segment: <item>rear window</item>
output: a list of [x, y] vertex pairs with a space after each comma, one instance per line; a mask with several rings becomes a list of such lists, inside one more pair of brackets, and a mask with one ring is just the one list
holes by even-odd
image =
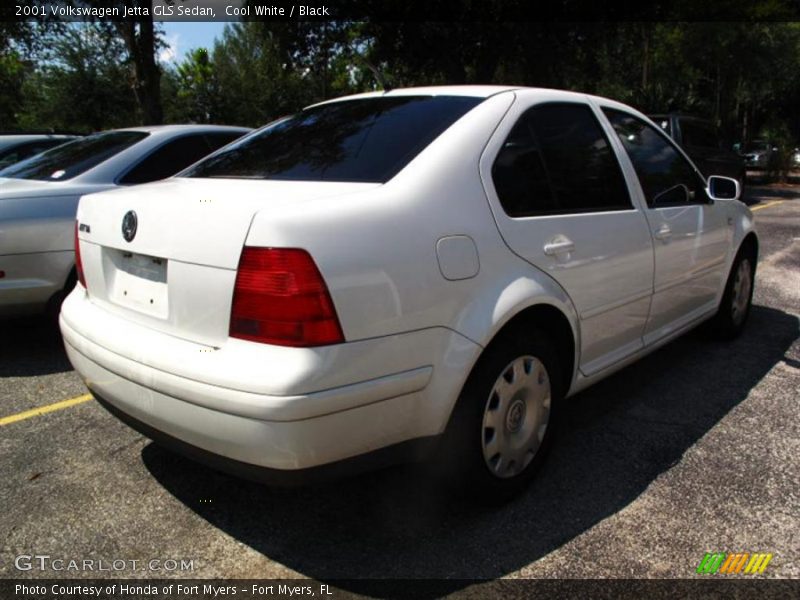
[[0, 146], [0, 169], [21, 161], [55, 146], [65, 143], [63, 139], [55, 140], [41, 140], [18, 144], [8, 148]]
[[190, 177], [367, 182], [387, 182], [446, 129], [467, 112], [481, 102], [481, 98], [446, 96], [389, 96], [344, 101], [310, 108], [288, 118], [281, 120], [198, 164], [181, 175]]
[[0, 171], [0, 177], [49, 181], [64, 181], [81, 174], [145, 138], [150, 134], [144, 132], [124, 131], [103, 133], [90, 136], [64, 144]]

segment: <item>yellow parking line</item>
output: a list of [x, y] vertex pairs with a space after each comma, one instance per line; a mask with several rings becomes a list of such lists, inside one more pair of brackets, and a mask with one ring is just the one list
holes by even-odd
[[65, 400], [12, 415], [6, 417], [0, 418], [0, 426], [4, 426], [16, 422], [63, 409], [89, 401], [94, 397], [90, 393], [70, 399]]
[[782, 200], [775, 200], [777, 201], [768, 202], [768, 203], [751, 208], [751, 211], [755, 211], [770, 207], [785, 202]]

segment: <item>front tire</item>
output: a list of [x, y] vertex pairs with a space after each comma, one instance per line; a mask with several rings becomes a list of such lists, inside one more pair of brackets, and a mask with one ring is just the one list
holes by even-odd
[[458, 491], [465, 492], [483, 503], [496, 504], [504, 502], [520, 492], [529, 484], [542, 462], [551, 444], [562, 395], [562, 374], [555, 347], [542, 331], [532, 330], [527, 337], [503, 335], [489, 346], [479, 360], [461, 392], [445, 435], [443, 451], [440, 455], [446, 469], [445, 476]]
[[744, 328], [751, 309], [755, 278], [756, 266], [756, 256], [744, 247], [739, 253], [733, 263], [717, 313], [712, 321], [713, 328], [719, 338], [730, 340], [740, 335]]

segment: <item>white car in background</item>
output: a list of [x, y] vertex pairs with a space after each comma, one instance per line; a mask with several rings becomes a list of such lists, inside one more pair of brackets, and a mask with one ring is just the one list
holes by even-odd
[[524, 487], [543, 457], [563, 400], [710, 318], [725, 337], [742, 331], [751, 303], [758, 245], [750, 210], [738, 200], [738, 182], [718, 176], [706, 180], [668, 136], [639, 112], [612, 100], [562, 91], [503, 87], [446, 87], [397, 90], [356, 96], [315, 105], [244, 138], [164, 183], [83, 197], [78, 210], [79, 284], [63, 305], [60, 322], [68, 356], [96, 398], [115, 415], [152, 438], [217, 467], [249, 477], [278, 482], [319, 477], [428, 456], [444, 466], [445, 475], [492, 501], [506, 498]]
[[57, 310], [61, 300], [75, 283], [74, 254], [74, 233], [76, 209], [81, 195], [120, 186], [128, 186], [162, 179], [172, 175], [251, 130], [235, 127], [196, 125], [173, 125], [133, 128], [99, 133], [64, 144], [0, 171], [0, 317], [15, 316]]

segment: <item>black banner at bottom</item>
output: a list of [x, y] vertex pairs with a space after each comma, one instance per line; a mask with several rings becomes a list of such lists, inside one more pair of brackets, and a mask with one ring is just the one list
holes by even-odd
[[417, 580], [337, 580], [323, 581], [300, 579], [266, 580], [233, 580], [211, 579], [187, 580], [163, 579], [153, 580], [57, 579], [42, 580], [28, 579], [0, 579], [0, 597], [4, 600], [215, 600], [235, 598], [242, 600], [345, 600], [359, 598], [413, 599], [456, 598], [474, 599], [497, 598], [507, 599], [552, 598], [614, 599], [667, 598], [674, 600], [685, 598], [756, 598], [763, 599], [800, 597], [800, 580], [700, 578], [687, 580], [647, 579], [632, 580], [628, 579], [514, 579], [480, 580], [433, 579]]
[[686, 580], [646, 579], [570, 579], [566, 580], [542, 579], [459, 580], [453, 579], [397, 580], [339, 580], [321, 581], [301, 579], [267, 580], [228, 580], [216, 579], [180, 580], [170, 579], [148, 580], [64, 579], [37, 580], [27, 579], [0, 580], [0, 598], [26, 600], [169, 600], [178, 598], [188, 600], [215, 600], [231, 598], [246, 600], [290, 599], [341, 600], [360, 598], [414, 599], [453, 598], [477, 599], [492, 598], [512, 599], [545, 598], [627, 599], [652, 598], [757, 598], [762, 599], [800, 597], [800, 580], [728, 579], [715, 577]]

